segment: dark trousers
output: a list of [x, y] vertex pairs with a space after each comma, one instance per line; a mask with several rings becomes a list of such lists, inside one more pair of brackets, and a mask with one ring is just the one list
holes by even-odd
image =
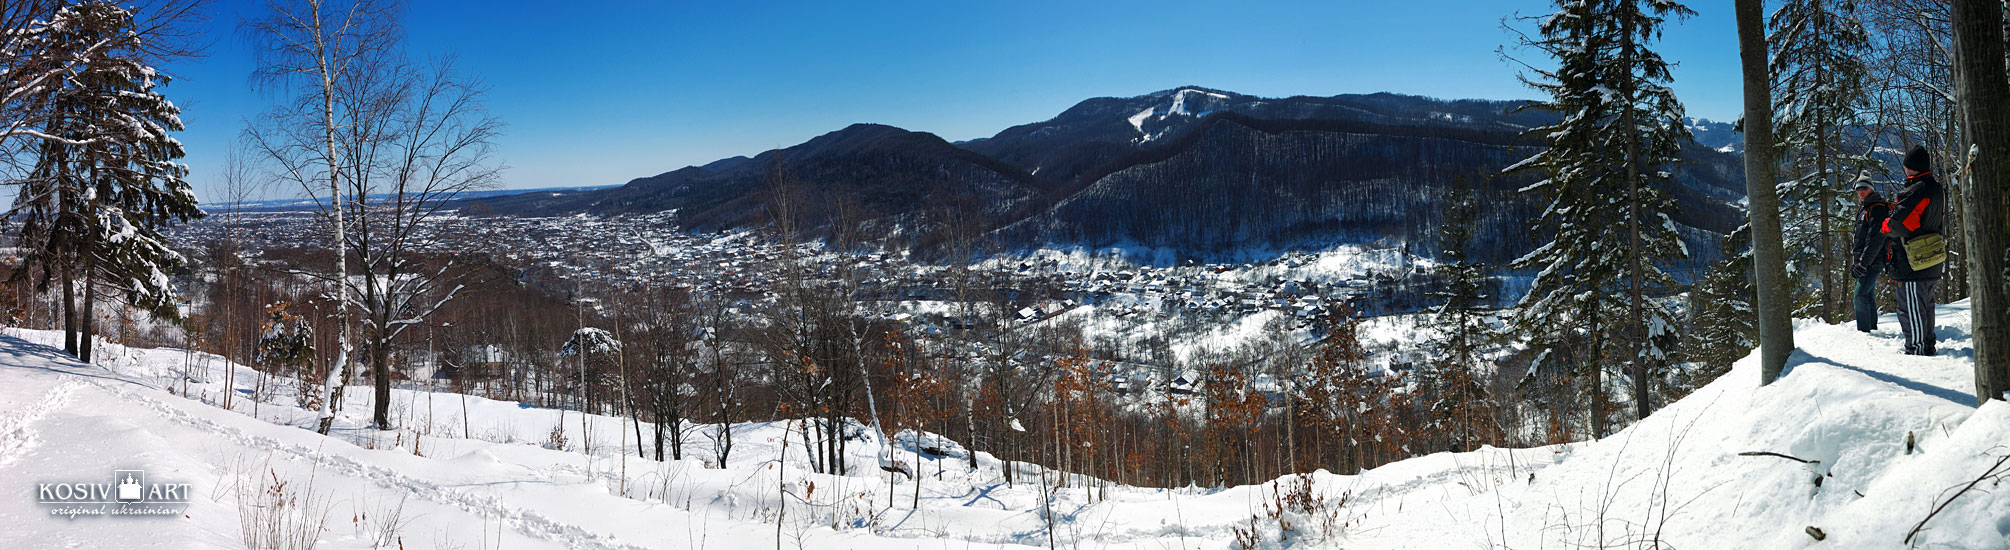
[[1907, 355], [1935, 355], [1935, 347], [1933, 290], [1935, 283], [1932, 279], [1921, 281], [1899, 281], [1897, 291], [1897, 317], [1905, 338], [1904, 350]]
[[1856, 279], [1856, 285], [1854, 295], [1854, 310], [1857, 330], [1865, 332], [1870, 332], [1876, 328], [1878, 314], [1875, 299], [1878, 272], [1872, 272], [1864, 276]]

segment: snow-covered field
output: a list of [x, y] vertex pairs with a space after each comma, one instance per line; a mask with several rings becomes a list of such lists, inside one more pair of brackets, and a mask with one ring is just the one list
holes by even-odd
[[[1003, 483], [996, 461], [981, 452], [975, 473], [953, 446], [947, 459], [922, 458], [919, 507], [912, 505], [916, 485], [878, 470], [873, 438], [854, 445], [852, 476], [814, 474], [783, 422], [732, 425], [737, 444], [721, 470], [708, 438], [717, 426], [696, 427], [685, 461], [637, 459], [632, 429], [611, 418], [582, 416], [453, 394], [400, 390], [393, 396], [404, 431], [380, 432], [359, 428], [370, 390], [354, 386], [333, 438], [312, 432], [313, 414], [291, 406], [290, 392], [270, 392], [256, 407], [244, 397], [256, 374], [239, 368], [228, 389], [220, 362], [179, 351], [102, 347], [99, 365], [80, 365], [49, 346], [57, 334], [10, 329], [0, 340], [0, 485], [0, 548], [244, 548], [248, 533], [305, 534], [324, 548], [998, 548], [1233, 548], [1252, 531], [1262, 547], [1429, 548], [1789, 548], [1898, 548], [1923, 519], [1911, 548], [2010, 549], [2010, 465], [2010, 403], [1974, 408], [1966, 305], [1940, 308], [1941, 357], [1902, 357], [1894, 321], [1868, 336], [1844, 326], [1802, 324], [1791, 371], [1770, 387], [1758, 387], [1757, 361], [1747, 358], [1729, 375], [1604, 440], [1540, 448], [1435, 454], [1348, 476], [1313, 473], [1311, 491], [1328, 503], [1319, 510], [1287, 510], [1289, 533], [1263, 511], [1295, 477], [1260, 486], [1168, 490], [1119, 487], [1094, 496], [1076, 480], [1047, 498], [1030, 467], [1016, 486]], [[182, 515], [155, 517], [58, 517], [36, 499], [39, 483], [103, 482], [124, 468], [144, 470], [150, 483], [189, 483], [191, 500]], [[891, 456], [910, 466], [916, 458], [903, 436]], [[549, 449], [555, 424], [568, 442], [564, 449]], [[231, 409], [220, 398], [235, 390]]]

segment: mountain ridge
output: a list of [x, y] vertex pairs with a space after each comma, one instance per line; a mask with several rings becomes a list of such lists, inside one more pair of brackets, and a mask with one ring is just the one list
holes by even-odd
[[[725, 159], [635, 179], [617, 188], [576, 193], [474, 201], [491, 213], [527, 215], [582, 213], [613, 215], [677, 209], [681, 226], [693, 230], [743, 228], [764, 224], [763, 207], [773, 196], [772, 179], [795, 182], [815, 211], [837, 204], [860, 207], [880, 234], [909, 236], [891, 246], [927, 245], [928, 210], [958, 204], [1007, 250], [1050, 245], [1097, 245], [1120, 241], [1163, 246], [1194, 255], [1241, 245], [1278, 245], [1318, 238], [1321, 232], [1368, 238], [1392, 231], [1402, 239], [1422, 239], [1438, 208], [1437, 199], [1452, 176], [1494, 180], [1506, 158], [1541, 146], [1525, 132], [1555, 119], [1516, 100], [1444, 100], [1390, 92], [1266, 98], [1199, 86], [1180, 86], [1137, 96], [1087, 98], [1044, 121], [1010, 126], [989, 137], [951, 143], [933, 134], [868, 123], [854, 124], [791, 147]], [[1369, 147], [1348, 158], [1288, 158], [1244, 153], [1287, 133], [1333, 146], [1352, 140], [1400, 149], [1412, 163], [1429, 163], [1383, 184], [1418, 193], [1402, 228], [1354, 226], [1347, 204], [1329, 200], [1365, 178], [1363, 166], [1380, 166]], [[1722, 141], [1729, 125], [1690, 118], [1713, 142], [1685, 145], [1675, 190], [1686, 211], [1678, 223], [1719, 236], [1735, 228], [1744, 185], [1736, 156], [1710, 144]], [[1232, 196], [1238, 192], [1267, 193], [1289, 184], [1322, 191], [1271, 196], [1283, 201], [1309, 201], [1253, 210], [1277, 215], [1251, 218], [1163, 202], [1173, 196]], [[1160, 169], [1164, 185], [1134, 187], [1103, 180]], [[1526, 198], [1506, 196], [1507, 182], [1492, 190], [1509, 217], [1527, 214]], [[1138, 227], [1166, 227], [1191, 226], [1187, 235], [1140, 233]], [[1115, 228], [1107, 219], [1128, 210], [1137, 227]], [[1449, 139], [1461, 146], [1418, 146], [1420, 138]], [[1526, 228], [1502, 221], [1489, 231], [1525, 233]], [[1210, 135], [1206, 132], [1225, 124], [1254, 130]], [[820, 227], [835, 217], [819, 212], [805, 226]], [[1177, 170], [1153, 164], [1188, 156]], [[1138, 190], [1135, 196], [1110, 196], [1119, 187]], [[1197, 220], [1166, 220], [1171, 211]], [[1509, 254], [1529, 246], [1522, 243], [1502, 249]], [[1254, 187], [1235, 187], [1229, 174]]]

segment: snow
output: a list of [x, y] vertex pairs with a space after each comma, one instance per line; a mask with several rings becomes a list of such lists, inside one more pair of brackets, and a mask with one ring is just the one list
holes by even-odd
[[1187, 110], [1185, 104], [1189, 94], [1197, 93], [1213, 97], [1219, 99], [1228, 99], [1227, 95], [1189, 88], [1185, 89], [1181, 89], [1174, 93], [1172, 104], [1166, 116], [1175, 115], [1198, 116], [1206, 115], [1206, 113], [1195, 113]]
[[1173, 344], [1172, 348], [1181, 362], [1193, 361], [1197, 352], [1205, 351], [1214, 352], [1225, 352], [1258, 340], [1264, 336], [1266, 325], [1287, 317], [1285, 312], [1274, 310], [1266, 310], [1242, 316], [1212, 329], [1197, 338]]
[[578, 355], [583, 347], [587, 353], [598, 356], [615, 353], [621, 349], [621, 344], [612, 334], [605, 330], [591, 327], [586, 327], [577, 330], [560, 348], [559, 355], [563, 357], [568, 357]]
[[[922, 456], [921, 506], [910, 506], [914, 483], [874, 469], [878, 436], [852, 447], [859, 468], [845, 475], [811, 473], [786, 422], [732, 424], [737, 446], [724, 469], [714, 463], [710, 441], [694, 437], [685, 460], [636, 459], [629, 431], [615, 419], [411, 388], [394, 389], [396, 433], [365, 429], [371, 388], [352, 386], [330, 438], [311, 431], [316, 413], [292, 407], [291, 382], [277, 379], [259, 403], [243, 395], [258, 386], [258, 374], [207, 355], [102, 344], [95, 366], [68, 359], [52, 346], [60, 333], [10, 329], [0, 336], [0, 477], [14, 496], [0, 499], [0, 547], [242, 548], [240, 515], [260, 514], [258, 491], [276, 480], [320, 505], [319, 548], [766, 548], [993, 548], [1047, 546], [1040, 483], [1004, 484], [997, 459], [979, 451], [974, 472], [956, 443], [932, 438], [949, 456]], [[1974, 407], [1967, 303], [1939, 308], [1940, 357], [1904, 357], [1891, 315], [1871, 334], [1806, 320], [1796, 323], [1798, 349], [1781, 379], [1761, 387], [1756, 356], [1739, 361], [1728, 375], [1605, 439], [1534, 448], [1431, 454], [1351, 475], [1311, 472], [1312, 490], [1334, 502], [1335, 531], [1293, 536], [1291, 547], [1464, 548], [1638, 547], [1653, 539], [1673, 548], [1897, 548], [1923, 519], [1912, 548], [2010, 549], [2010, 495], [1994, 477], [1960, 493], [2010, 452], [2010, 403]], [[1061, 546], [1091, 548], [1236, 548], [1235, 530], [1294, 477], [1256, 486], [1166, 489], [1119, 487], [1092, 501], [1078, 479], [1054, 492], [1052, 510], [1066, 510], [1052, 534]], [[98, 479], [129, 467], [145, 470], [151, 479], [190, 483], [195, 495], [182, 517], [55, 517], [30, 498], [32, 483]], [[904, 431], [891, 442], [893, 461], [913, 467], [916, 435]], [[1275, 521], [1256, 526], [1268, 549], [1284, 547]], [[573, 443], [561, 450], [542, 443], [555, 426]], [[1058, 478], [1031, 465], [1021, 465], [1020, 479]], [[224, 386], [224, 368], [234, 368], [235, 388]], [[1822, 543], [1808, 537], [1808, 526], [1826, 532]], [[719, 425], [698, 425], [698, 434], [718, 433]]]
[[1156, 108], [1148, 108], [1128, 118], [1129, 123], [1142, 135], [1147, 134], [1143, 127], [1144, 122], [1155, 114]]

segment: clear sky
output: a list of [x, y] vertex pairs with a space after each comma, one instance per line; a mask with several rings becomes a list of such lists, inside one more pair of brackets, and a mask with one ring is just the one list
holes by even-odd
[[[1513, 38], [1501, 28], [1502, 18], [1554, 11], [1541, 0], [1252, 1], [1236, 2], [1046, 0], [869, 2], [791, 1], [562, 2], [538, 0], [411, 0], [405, 19], [409, 52], [419, 56], [457, 55], [461, 70], [490, 84], [489, 107], [509, 124], [497, 147], [507, 188], [614, 185], [686, 166], [795, 144], [855, 122], [883, 123], [959, 141], [988, 136], [1013, 125], [1044, 120], [1091, 96], [1133, 96], [1189, 84], [1271, 97], [1388, 91], [1445, 98], [1534, 98], [1495, 49]], [[222, 198], [217, 180], [228, 148], [246, 122], [280, 97], [252, 87], [253, 52], [236, 25], [265, 6], [261, 0], [215, 0], [206, 57], [163, 67], [178, 78], [165, 91], [183, 108], [191, 179], [205, 201]], [[1700, 16], [1666, 27], [1661, 53], [1676, 64], [1674, 88], [1692, 116], [1731, 121], [1740, 111], [1739, 71], [1730, 1], [1690, 2]], [[271, 196], [294, 196], [298, 190], [282, 189]]]

